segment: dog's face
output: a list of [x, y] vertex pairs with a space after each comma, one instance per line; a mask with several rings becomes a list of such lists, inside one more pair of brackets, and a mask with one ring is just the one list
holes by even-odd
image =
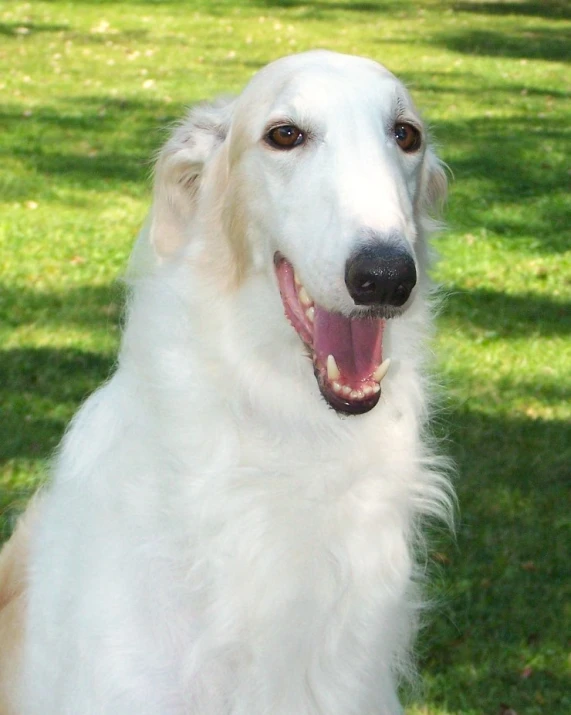
[[[389, 360], [383, 360], [382, 340], [385, 321], [401, 314], [414, 301], [419, 271], [418, 241], [422, 214], [446, 188], [443, 172], [429, 147], [425, 129], [403, 85], [385, 68], [369, 60], [326, 52], [310, 52], [276, 61], [257, 74], [234, 104], [223, 107], [210, 152], [217, 154], [213, 174], [224, 174], [223, 205], [224, 227], [243, 262], [247, 253], [248, 270], [271, 271], [283, 302], [284, 313], [312, 356], [315, 374], [323, 396], [337, 411], [355, 414], [366, 412], [376, 405]], [[178, 187], [191, 184], [183, 171]]]

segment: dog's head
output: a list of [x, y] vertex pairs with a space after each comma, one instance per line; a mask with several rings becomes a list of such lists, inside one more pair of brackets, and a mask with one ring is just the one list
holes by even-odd
[[285, 315], [312, 356], [315, 374], [323, 396], [335, 410], [358, 415], [376, 406], [389, 361], [383, 358], [383, 332], [386, 321], [402, 314], [414, 301], [423, 272], [422, 226], [428, 211], [444, 197], [447, 179], [431, 148], [426, 130], [404, 86], [387, 69], [370, 60], [320, 51], [280, 59], [258, 73], [237, 100], [193, 111], [168, 142], [158, 161], [151, 236], [159, 256], [170, 256], [190, 245], [191, 235], [227, 238], [219, 247], [219, 262], [237, 281], [249, 271], [268, 273], [280, 294]]

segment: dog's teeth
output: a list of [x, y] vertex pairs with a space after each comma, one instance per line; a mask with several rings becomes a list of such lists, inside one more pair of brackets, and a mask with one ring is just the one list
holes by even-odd
[[327, 375], [330, 380], [337, 380], [340, 376], [340, 372], [336, 363], [334, 356], [330, 354], [327, 359]]
[[375, 384], [372, 388], [373, 394], [375, 394], [379, 392], [381, 388], [380, 385], [381, 384]]
[[390, 365], [390, 358], [385, 359], [377, 368], [373, 374], [374, 380], [380, 383], [387, 373]]
[[298, 293], [299, 300], [301, 304], [305, 307], [309, 307], [313, 305], [313, 302], [309, 296], [305, 288], [302, 285]]
[[340, 384], [338, 382], [334, 381], [332, 384], [333, 390], [338, 393], [340, 393], [342, 389]]
[[298, 277], [296, 272], [294, 270], [294, 279], [295, 283], [297, 286], [301, 286], [302, 285], [301, 282]]
[[369, 395], [373, 394], [373, 387], [369, 385], [365, 385], [362, 389], [363, 392], [365, 396], [369, 396]]
[[351, 393], [351, 388], [348, 386], [343, 386], [342, 388], [342, 392], [345, 396], [349, 396]]
[[305, 314], [309, 321], [313, 323], [315, 314], [315, 310], [314, 307], [309, 307], [305, 312]]
[[351, 399], [361, 399], [364, 397], [364, 393], [360, 389], [358, 390], [352, 390], [350, 394]]

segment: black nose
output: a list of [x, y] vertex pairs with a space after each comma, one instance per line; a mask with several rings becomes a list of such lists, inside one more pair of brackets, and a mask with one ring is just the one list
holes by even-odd
[[408, 251], [399, 245], [385, 243], [365, 246], [346, 262], [345, 281], [349, 293], [357, 305], [382, 306], [389, 306], [400, 307], [407, 301], [416, 283], [416, 270], [414, 260]]

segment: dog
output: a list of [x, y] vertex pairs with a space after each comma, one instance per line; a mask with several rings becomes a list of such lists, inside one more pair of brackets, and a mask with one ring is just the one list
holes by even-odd
[[426, 368], [432, 290], [427, 274], [427, 241], [446, 190], [446, 175], [406, 88], [392, 73], [372, 60], [322, 50], [279, 59], [258, 72], [237, 98], [197, 107], [176, 127], [157, 158], [151, 215], [137, 242], [129, 268], [132, 291], [115, 375], [79, 409], [55, 458], [53, 477], [4, 549], [0, 562], [1, 713], [12, 715], [392, 715], [400, 713], [398, 685], [412, 670], [411, 648], [422, 600], [418, 551], [426, 518], [450, 518], [453, 498], [445, 466], [426, 434], [429, 399]]

